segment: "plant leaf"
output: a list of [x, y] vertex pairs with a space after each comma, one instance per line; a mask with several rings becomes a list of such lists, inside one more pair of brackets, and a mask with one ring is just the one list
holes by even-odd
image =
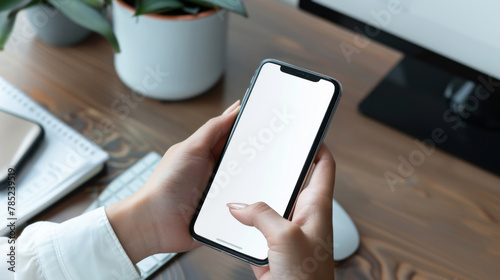
[[116, 52], [120, 52], [119, 44], [113, 31], [110, 25], [104, 17], [95, 9], [89, 6], [80, 0], [48, 0], [48, 2], [58, 9], [70, 19], [74, 22], [88, 29], [98, 33], [107, 39], [111, 44]]
[[185, 2], [189, 2], [196, 5], [203, 7], [213, 8], [217, 8], [219, 6], [213, 5], [215, 4], [210, 3], [200, 0], [184, 0]]
[[226, 10], [234, 12], [241, 15], [245, 17], [248, 17], [246, 10], [242, 1], [243, 0], [185, 0], [187, 1], [198, 5], [209, 4], [219, 7]]
[[23, 9], [28, 8], [35, 5], [40, 3], [43, 0], [32, 0], [32, 1], [28, 3], [9, 12], [5, 11], [6, 12], [0, 12], [0, 51], [4, 50], [5, 45], [7, 42], [9, 37], [12, 32], [15, 22], [17, 14], [17, 13]]
[[136, 11], [135, 16], [137, 16], [145, 14], [150, 14], [154, 13], [157, 14], [170, 11], [170, 10], [182, 8], [185, 7], [183, 3], [177, 0], [143, 0], [141, 1], [137, 1], [138, 5], [136, 7]]
[[0, 12], [10, 10], [20, 5], [24, 2], [26, 2], [26, 0], [0, 0]]
[[0, 50], [3, 50], [6, 43], [13, 29], [17, 13], [16, 13], [11, 16], [8, 15], [11, 14], [7, 12], [4, 12], [0, 13]]
[[103, 7], [107, 4], [105, 0], [84, 0], [85, 3], [92, 6], [97, 7]]
[[143, 0], [136, 0], [134, 6], [135, 11], [137, 11], [142, 5]]
[[184, 5], [183, 10], [184, 12], [188, 14], [192, 14], [194, 15], [198, 14], [200, 10], [200, 6], [191, 7], [185, 6]]

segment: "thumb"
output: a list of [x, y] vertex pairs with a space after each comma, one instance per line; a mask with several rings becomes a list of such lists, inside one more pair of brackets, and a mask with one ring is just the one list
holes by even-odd
[[272, 239], [295, 225], [284, 218], [264, 202], [258, 202], [251, 205], [240, 203], [228, 203], [227, 205], [229, 208], [232, 215], [240, 222], [248, 226], [254, 226], [263, 234], [268, 241]]
[[220, 139], [229, 133], [234, 122], [235, 118], [239, 111], [240, 107], [240, 101], [238, 101], [229, 107], [222, 115], [212, 118], [196, 131], [193, 135], [189, 137], [186, 141], [190, 143], [192, 147], [200, 147], [205, 148], [209, 151], [218, 143]]

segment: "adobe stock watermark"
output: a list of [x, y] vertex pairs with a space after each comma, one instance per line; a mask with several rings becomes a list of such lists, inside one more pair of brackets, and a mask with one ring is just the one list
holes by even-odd
[[[273, 116], [266, 127], [261, 128], [257, 134], [250, 136], [245, 140], [237, 145], [238, 154], [244, 157], [247, 162], [251, 162], [256, 158], [258, 154], [263, 152], [267, 145], [273, 141], [275, 137], [275, 134], [279, 134], [281, 132], [294, 120], [296, 116], [290, 113], [285, 106], [281, 110], [273, 109]], [[210, 189], [210, 193], [208, 194], [206, 199], [209, 200], [218, 196], [221, 190], [225, 189], [231, 183], [231, 178], [239, 175], [243, 170], [239, 161], [235, 160], [229, 160], [224, 166], [219, 168]]]
[[[247, 162], [251, 162], [255, 160], [260, 153], [264, 153], [267, 146], [275, 139], [276, 135], [282, 133], [293, 121], [297, 116], [290, 112], [286, 106], [280, 109], [272, 109], [273, 115], [269, 120], [265, 127], [260, 128], [256, 134], [249, 136], [240, 143], [233, 143], [230, 145], [236, 145], [237, 149], [238, 158]], [[205, 196], [201, 191], [195, 188], [192, 189], [194, 193], [191, 206], [183, 203], [179, 205], [179, 209], [183, 216], [185, 221], [189, 223], [196, 208], [200, 200], [205, 197], [205, 203], [218, 196], [220, 192], [229, 186], [233, 178], [241, 174], [244, 169], [241, 161], [234, 159], [224, 161], [224, 165], [219, 166], [217, 173], [211, 185], [209, 194]]]
[[[60, 10], [51, 5], [37, 3], [36, 5], [27, 9], [23, 8], [21, 12], [18, 12], [15, 27], [15, 32], [12, 32], [7, 43], [8, 48], [13, 50], [16, 53], [20, 53], [22, 47], [26, 45], [34, 38], [35, 38], [38, 31], [45, 28], [50, 22], [52, 20], [59, 15], [64, 16]], [[69, 5], [73, 0], [54, 0], [61, 6]], [[30, 12], [25, 12], [30, 8]]]
[[220, 21], [220, 23], [224, 23], [224, 21], [227, 21], [228, 15], [227, 11], [219, 8], [215, 8], [217, 9], [217, 14]]
[[[421, 166], [434, 152], [437, 144], [442, 144], [450, 138], [442, 127], [437, 127], [432, 130], [430, 137], [422, 141], [416, 140], [414, 141], [416, 148], [409, 153], [406, 157], [400, 154], [398, 157], [399, 164], [397, 168], [397, 172], [389, 171], [384, 171], [384, 177], [391, 191], [395, 192], [395, 186], [399, 183], [404, 183], [406, 179], [413, 175], [417, 167]], [[447, 109], [442, 116], [445, 123], [449, 125], [452, 130], [457, 130], [464, 127], [465, 119], [469, 118], [471, 114], [479, 109], [480, 102], [486, 100], [500, 88], [500, 81], [496, 81], [490, 76], [477, 76], [478, 82], [474, 90], [474, 93], [469, 95], [463, 104], [465, 110], [461, 116], [454, 113], [451, 109]]]
[[[161, 83], [171, 75], [167, 72], [163, 72], [159, 64], [154, 67], [148, 66], [144, 69], [146, 73], [141, 80], [140, 84], [133, 86], [131, 90], [127, 93], [122, 93], [110, 103], [110, 110], [122, 121], [126, 120], [130, 115], [133, 109], [137, 108], [141, 102], [145, 100], [147, 93], [159, 87]], [[107, 117], [103, 117], [100, 121], [97, 126], [90, 131], [86, 132], [87, 137], [97, 144], [102, 144], [106, 136], [115, 130], [116, 125], [114, 124], [113, 120]], [[142, 92], [146, 94], [140, 94], [139, 92]]]
[[352, 60], [351, 58], [353, 54], [360, 54], [363, 49], [369, 46], [371, 42], [370, 38], [374, 38], [380, 34], [380, 30], [390, 25], [394, 17], [401, 14], [405, 8], [409, 6], [412, 0], [389, 0], [385, 8], [377, 11], [373, 9], [370, 13], [373, 20], [370, 21], [370, 25], [365, 25], [363, 30], [357, 26], [353, 28], [356, 33], [354, 40], [354, 45], [344, 42], [339, 43], [339, 47], [344, 57], [349, 64]]
[[338, 246], [334, 242], [333, 235], [328, 235], [325, 240], [318, 238], [316, 240], [318, 244], [313, 251], [313, 255], [307, 257], [303, 259], [300, 265], [294, 267], [292, 273], [294, 276], [292, 280], [297, 280], [310, 279], [310, 275], [315, 272], [316, 272], [322, 262], [325, 262], [333, 259], [334, 247], [337, 248]]
[[17, 32], [13, 32], [9, 39], [8, 44], [14, 52], [19, 53], [23, 45], [29, 43], [32, 39], [36, 37], [38, 30], [46, 27], [51, 19], [57, 16], [61, 12], [54, 7], [47, 5], [37, 5], [38, 9], [30, 14], [25, 12], [21, 13], [17, 16], [16, 24], [16, 28]]

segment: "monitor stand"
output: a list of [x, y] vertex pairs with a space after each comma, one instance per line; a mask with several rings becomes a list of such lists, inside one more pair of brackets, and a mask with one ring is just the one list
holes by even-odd
[[[478, 166], [500, 176], [500, 129], [495, 129], [478, 126], [465, 121], [458, 115], [451, 112], [449, 99], [445, 98], [445, 91], [450, 89], [450, 83], [457, 79], [456, 76], [414, 59], [405, 57], [390, 73], [384, 80], [380, 82], [368, 97], [361, 102], [358, 109], [365, 115], [392, 127], [420, 140], [425, 140], [429, 143], [433, 143], [440, 149]], [[495, 98], [499, 95], [498, 90], [490, 95]], [[500, 106], [495, 109], [500, 111]]]

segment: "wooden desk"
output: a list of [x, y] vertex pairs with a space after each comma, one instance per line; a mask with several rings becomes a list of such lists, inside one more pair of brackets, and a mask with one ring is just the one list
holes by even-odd
[[[0, 75], [25, 91], [64, 121], [92, 139], [112, 156], [104, 172], [65, 198], [36, 219], [60, 222], [80, 214], [109, 182], [150, 150], [162, 153], [172, 145], [186, 138], [209, 118], [218, 114], [237, 99], [242, 98], [252, 74], [262, 59], [272, 57], [318, 71], [337, 78], [344, 86], [344, 96], [325, 141], [333, 151], [337, 162], [337, 176], [335, 196], [355, 221], [361, 234], [361, 246], [357, 254], [337, 266], [336, 279], [498, 279], [500, 272], [500, 178], [437, 150], [407, 178], [400, 177], [401, 182], [391, 189], [383, 176], [386, 171], [397, 173], [399, 155], [406, 157], [416, 149], [415, 140], [359, 114], [356, 106], [401, 57], [399, 53], [373, 42], [353, 56], [349, 64], [338, 47], [341, 42], [353, 43], [354, 34], [289, 6], [267, 0], [246, 1], [251, 19], [231, 15], [228, 43], [226, 75], [215, 87], [200, 97], [183, 102], [161, 102], [147, 99], [129, 106], [131, 111], [124, 117], [110, 110], [112, 102], [130, 94], [130, 90], [122, 84], [115, 73], [111, 46], [97, 35], [78, 47], [58, 49], [46, 46], [36, 40], [23, 39], [30, 34], [18, 26], [15, 32], [18, 44], [10, 44], [6, 51], [0, 54]], [[201, 248], [182, 255], [165, 269], [156, 279], [254, 279], [248, 265], [208, 248]], [[110, 121], [112, 129], [102, 129], [104, 119]]]

